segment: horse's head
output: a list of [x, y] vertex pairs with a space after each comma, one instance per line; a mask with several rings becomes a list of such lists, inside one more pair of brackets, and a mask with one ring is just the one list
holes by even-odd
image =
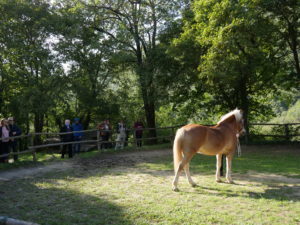
[[233, 126], [235, 130], [236, 134], [238, 137], [245, 134], [246, 132], [245, 128], [244, 127], [243, 110], [237, 109], [234, 110], [228, 113], [221, 117], [220, 121], [217, 124], [219, 125], [225, 123], [231, 123]]

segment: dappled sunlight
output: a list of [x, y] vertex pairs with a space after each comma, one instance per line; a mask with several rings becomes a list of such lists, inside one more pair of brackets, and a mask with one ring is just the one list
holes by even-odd
[[[126, 162], [127, 155], [119, 155], [102, 157], [101, 155], [75, 162], [70, 166], [66, 167], [62, 170], [49, 171], [36, 177], [12, 180], [8, 182], [0, 182], [0, 191], [5, 197], [0, 205], [6, 215], [14, 215], [18, 218], [40, 223], [46, 218], [48, 224], [88, 224], [99, 224], [99, 220], [108, 225], [112, 220], [117, 224], [146, 224], [150, 223], [183, 224], [187, 221], [193, 224], [212, 222], [230, 224], [237, 219], [242, 223], [261, 224], [263, 217], [266, 224], [294, 224], [298, 220], [297, 213], [300, 209], [299, 178], [284, 167], [281, 158], [270, 154], [267, 159], [265, 153], [254, 154], [246, 154], [241, 158], [237, 158], [232, 174], [235, 184], [228, 184], [222, 176], [222, 183], [215, 182], [215, 157], [207, 157], [200, 155], [192, 159], [191, 174], [198, 187], [191, 187], [183, 173], [179, 181], [179, 192], [172, 191], [171, 183], [174, 176], [172, 160], [169, 154], [162, 151], [161, 156], [157, 151], [146, 156], [143, 152]], [[266, 169], [262, 165], [266, 158], [267, 164], [282, 170], [282, 174], [269, 173], [274, 168]], [[287, 156], [285, 162], [291, 161], [293, 164], [294, 157]], [[17, 194], [12, 190], [17, 187]], [[259, 154], [262, 158], [258, 162]]]
[[[6, 207], [1, 207], [3, 214], [16, 218], [25, 219], [42, 224], [45, 224], [45, 220], [49, 224], [80, 224], [85, 225], [89, 220], [88, 224], [99, 224], [99, 222], [106, 224], [110, 223], [111, 219], [120, 224], [133, 224], [126, 216], [122, 207], [111, 200], [111, 197], [106, 194], [99, 191], [95, 194], [89, 194], [97, 191], [96, 186], [87, 187], [93, 183], [87, 179], [84, 183], [74, 180], [48, 179], [42, 179], [32, 180], [30, 179], [22, 182], [12, 182], [15, 184], [8, 184], [8, 186], [13, 185], [21, 187], [21, 191], [13, 192], [5, 191], [5, 195], [0, 204], [6, 204]], [[9, 204], [11, 201], [15, 203], [15, 199], [19, 199], [15, 205]]]

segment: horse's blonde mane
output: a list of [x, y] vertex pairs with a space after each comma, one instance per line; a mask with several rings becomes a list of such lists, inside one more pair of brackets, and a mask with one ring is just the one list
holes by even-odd
[[241, 110], [237, 109], [234, 110], [222, 116], [220, 120], [217, 124], [219, 124], [231, 116], [234, 115], [237, 121], [239, 122], [242, 118], [242, 114]]

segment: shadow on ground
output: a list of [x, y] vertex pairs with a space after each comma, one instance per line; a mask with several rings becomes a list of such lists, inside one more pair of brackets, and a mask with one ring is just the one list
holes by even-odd
[[[54, 188], [40, 187], [36, 186], [34, 182], [0, 182], [0, 193], [1, 197], [0, 206], [0, 214], [6, 216], [13, 218], [30, 221], [41, 224], [63, 225], [76, 224], [80, 225], [117, 224], [134, 224], [129, 220], [127, 219], [122, 207], [118, 206], [107, 200], [107, 196], [97, 194], [97, 197], [76, 192], [72, 190], [65, 190], [58, 188]], [[10, 191], [12, 189], [16, 190], [14, 192]]]
[[[113, 156], [109, 155], [103, 155], [92, 158], [80, 158], [72, 160], [72, 164], [69, 168], [64, 168], [49, 172], [33, 178], [19, 179], [8, 181], [0, 181], [0, 193], [1, 197], [0, 206], [0, 214], [19, 219], [45, 224], [133, 224], [126, 215], [126, 210], [113, 202], [105, 194], [88, 195], [68, 189], [40, 187], [35, 186], [37, 182], [53, 183], [57, 179], [67, 180], [65, 179], [95, 177], [100, 178], [106, 175], [111, 175], [116, 177], [130, 173], [140, 174], [144, 174], [156, 177], [164, 177], [166, 181], [166, 185], [170, 185], [170, 193], [171, 191], [171, 182], [173, 175], [172, 152], [169, 150], [155, 151], [146, 157], [143, 152], [127, 154], [122, 154]], [[236, 184], [221, 184], [214, 185], [202, 184], [195, 188], [190, 187], [180, 191], [189, 193], [190, 192], [207, 195], [227, 197], [241, 197], [257, 199], [272, 199], [280, 201], [300, 201], [299, 188], [300, 179], [296, 177], [292, 178], [268, 173], [270, 171], [280, 171], [287, 172], [300, 170], [292, 154], [282, 160], [281, 154], [286, 155], [286, 153], [279, 152], [274, 154], [255, 152], [252, 156], [249, 152], [245, 154], [243, 159], [237, 159], [233, 167], [233, 178], [235, 178]], [[214, 182], [215, 164], [215, 157], [208, 158], [198, 155], [192, 163], [191, 168], [192, 176], [207, 176], [211, 177], [211, 182]], [[251, 191], [251, 186], [264, 186], [263, 192], [259, 192]], [[231, 185], [236, 185], [240, 187], [238, 190], [230, 189]], [[246, 172], [252, 169], [259, 171], [255, 173]], [[187, 182], [185, 178], [181, 177], [180, 182]], [[221, 188], [223, 185], [228, 185], [229, 188]], [[284, 160], [285, 164], [281, 164]]]

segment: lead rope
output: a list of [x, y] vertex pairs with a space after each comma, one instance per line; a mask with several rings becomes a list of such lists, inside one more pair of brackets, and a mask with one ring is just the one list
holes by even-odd
[[241, 157], [242, 153], [241, 151], [241, 147], [239, 139], [239, 134], [237, 134], [237, 145], [238, 157]]

